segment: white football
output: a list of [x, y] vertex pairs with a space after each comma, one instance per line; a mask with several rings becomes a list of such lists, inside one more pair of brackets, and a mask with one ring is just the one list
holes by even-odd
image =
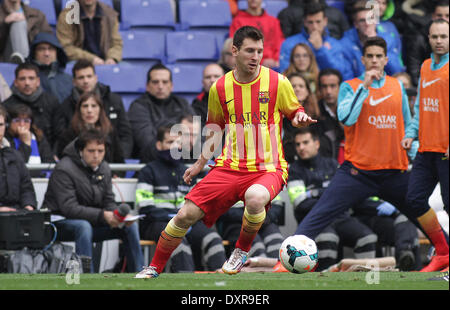
[[282, 244], [279, 251], [279, 258], [283, 266], [289, 271], [293, 273], [304, 273], [313, 270], [316, 265], [318, 261], [318, 253], [316, 243], [311, 239], [303, 235], [294, 235], [285, 239]]

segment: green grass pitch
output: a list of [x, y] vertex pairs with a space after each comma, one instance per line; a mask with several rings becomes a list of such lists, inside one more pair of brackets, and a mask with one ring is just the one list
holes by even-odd
[[298, 275], [287, 273], [260, 273], [241, 273], [233, 276], [217, 273], [205, 273], [201, 274], [187, 273], [180, 273], [176, 274], [164, 273], [155, 279], [134, 279], [134, 274], [80, 274], [79, 279], [79, 284], [67, 284], [76, 282], [76, 277], [64, 274], [0, 274], [0, 290], [228, 290], [372, 290], [449, 290], [449, 282], [443, 281], [427, 281], [440, 273], [398, 272], [380, 272], [378, 280], [374, 273], [358, 272], [322, 273], [317, 272]]

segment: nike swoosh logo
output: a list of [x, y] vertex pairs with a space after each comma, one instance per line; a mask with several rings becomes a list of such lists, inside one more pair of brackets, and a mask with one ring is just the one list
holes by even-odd
[[225, 104], [227, 104], [234, 100], [234, 99], [235, 98], [231, 99], [225, 102]]
[[376, 100], [375, 101], [371, 95], [369, 103], [371, 106], [375, 106], [379, 104], [392, 96], [392, 94], [391, 94], [389, 95], [388, 95], [382, 98]]
[[423, 79], [422, 87], [425, 88], [431, 85], [440, 80], [440, 78], [437, 78], [437, 79], [427, 82], [424, 80]]

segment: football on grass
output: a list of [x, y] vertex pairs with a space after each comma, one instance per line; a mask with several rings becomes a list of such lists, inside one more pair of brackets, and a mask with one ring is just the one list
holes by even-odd
[[293, 273], [304, 273], [313, 270], [316, 265], [318, 261], [318, 254], [317, 247], [314, 241], [307, 237], [303, 235], [294, 235], [285, 239], [282, 244], [279, 251], [279, 258], [283, 266], [289, 271]]

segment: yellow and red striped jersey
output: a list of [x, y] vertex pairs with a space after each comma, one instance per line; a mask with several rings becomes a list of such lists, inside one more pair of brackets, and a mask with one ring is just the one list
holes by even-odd
[[225, 143], [221, 154], [216, 160], [216, 167], [224, 167], [241, 171], [270, 171], [283, 170], [283, 176], [287, 178], [287, 163], [284, 158], [284, 153], [282, 143], [282, 125], [283, 115], [291, 120], [295, 115], [297, 111], [304, 111], [296, 96], [288, 79], [282, 75], [268, 68], [261, 66], [257, 78], [248, 83], [240, 83], [235, 78], [232, 70], [216, 81], [211, 88], [209, 94], [207, 126], [211, 129], [225, 129]]

